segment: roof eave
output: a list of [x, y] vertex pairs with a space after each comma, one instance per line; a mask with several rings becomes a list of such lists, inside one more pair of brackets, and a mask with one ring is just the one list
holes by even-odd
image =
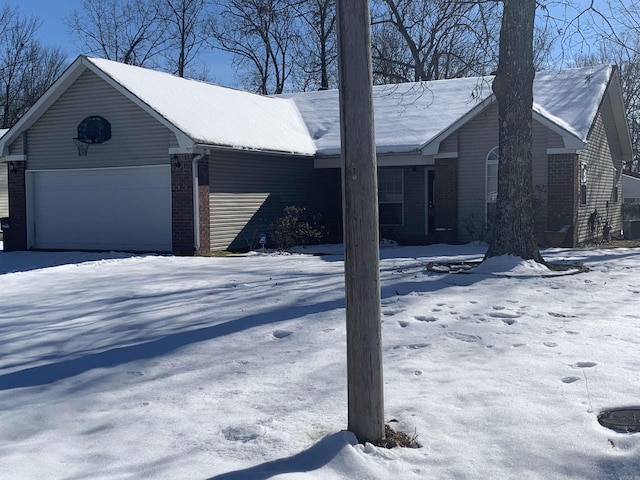
[[0, 155], [6, 156], [5, 148], [9, 145], [25, 131], [33, 125], [59, 98], [77, 79], [86, 69], [82, 56], [79, 56], [62, 74], [33, 105], [0, 140]]
[[209, 153], [212, 151], [218, 151], [227, 152], [231, 151], [236, 152], [249, 152], [266, 154], [271, 155], [282, 155], [313, 158], [317, 155], [315, 151], [302, 152], [272, 149], [247, 147], [241, 146], [228, 145], [205, 143], [195, 143], [193, 150], [195, 151], [205, 153]]
[[478, 115], [494, 102], [495, 98], [495, 95], [491, 94], [471, 108], [468, 112], [439, 133], [431, 139], [427, 141], [422, 145], [419, 148], [423, 155], [436, 155], [439, 153], [440, 143], [453, 133]]
[[180, 149], [187, 150], [195, 148], [197, 142], [179, 128], [172, 122], [166, 118], [159, 112], [145, 102], [106, 72], [100, 68], [87, 57], [81, 56], [82, 63], [90, 70], [113, 87], [131, 101], [145, 111], [175, 134], [178, 145]]

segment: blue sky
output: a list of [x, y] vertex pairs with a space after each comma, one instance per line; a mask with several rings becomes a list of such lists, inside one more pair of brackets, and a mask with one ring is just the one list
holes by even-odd
[[[80, 54], [84, 53], [77, 48], [68, 34], [64, 20], [74, 9], [79, 9], [81, 5], [81, 0], [6, 0], [2, 3], [12, 6], [19, 6], [23, 13], [36, 16], [40, 19], [41, 25], [38, 32], [40, 39], [45, 45], [58, 46], [64, 49], [68, 54], [70, 62]], [[220, 52], [213, 52], [205, 58], [208, 67], [210, 80], [221, 85], [235, 86], [231, 64], [231, 56]], [[591, 0], [572, 0], [570, 4], [568, 15], [574, 16], [576, 11], [585, 8]], [[557, 5], [552, 10], [554, 15], [562, 17], [567, 14], [565, 7], [557, 6], [558, 0], [549, 3]]]
[[[33, 15], [39, 18], [41, 23], [38, 33], [39, 39], [46, 45], [60, 47], [68, 53], [69, 62], [73, 61], [77, 56], [84, 53], [75, 46], [71, 37], [67, 32], [67, 28], [63, 19], [74, 10], [79, 9], [81, 5], [81, 0], [5, 0], [3, 3], [12, 7], [19, 6], [23, 14]], [[208, 63], [210, 79], [216, 83], [233, 87], [233, 74], [230, 57], [220, 52], [210, 54], [206, 59]]]

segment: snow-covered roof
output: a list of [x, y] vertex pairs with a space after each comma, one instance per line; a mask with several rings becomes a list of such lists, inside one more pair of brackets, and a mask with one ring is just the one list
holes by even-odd
[[[493, 96], [491, 88], [492, 76], [389, 85], [375, 86], [373, 90], [375, 118], [375, 136], [378, 153], [404, 153], [423, 149], [436, 139], [442, 139], [441, 135], [460, 125], [461, 120], [467, 120], [482, 109]], [[609, 81], [612, 69], [609, 65], [536, 74], [534, 85], [534, 111], [556, 126], [585, 142]], [[283, 97], [294, 100], [321, 155], [337, 154], [340, 150], [340, 136], [338, 91], [332, 90], [283, 95]]]
[[184, 78], [153, 70], [97, 58], [87, 58], [88, 61], [154, 110], [198, 144], [225, 146], [236, 148], [288, 152], [309, 155], [315, 154], [315, 148], [293, 102], [289, 100], [273, 98]]
[[[437, 135], [476, 108], [492, 94], [491, 90], [490, 77], [484, 78], [464, 78], [441, 81], [374, 86], [373, 91], [375, 119], [375, 136], [378, 153], [384, 153], [416, 151]], [[282, 95], [295, 101], [315, 143], [319, 154], [328, 155], [340, 153], [339, 99], [337, 90]]]
[[586, 141], [590, 130], [611, 77], [613, 67], [606, 64], [594, 67], [588, 67], [550, 72], [541, 72], [536, 75], [534, 82], [534, 110], [576, 136], [582, 141]]
[[[83, 72], [89, 69], [119, 90], [175, 132], [180, 147], [188, 150], [201, 145], [272, 152], [284, 152], [302, 155], [337, 155], [340, 151], [339, 101], [337, 90], [266, 96], [178, 77], [170, 74], [102, 59], [80, 56], [72, 65], [0, 141], [1, 151], [42, 115]], [[406, 153], [410, 152], [437, 153], [439, 142], [485, 108], [494, 99], [491, 88], [492, 76], [375, 86], [373, 90], [377, 153]], [[534, 117], [563, 136], [567, 147], [579, 148], [585, 142], [614, 70], [608, 65], [537, 74], [534, 83]], [[623, 128], [626, 122], [623, 118], [616, 120]]]

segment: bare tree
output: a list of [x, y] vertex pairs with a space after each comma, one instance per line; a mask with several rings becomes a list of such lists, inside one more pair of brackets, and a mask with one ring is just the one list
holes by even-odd
[[163, 15], [162, 0], [82, 0], [80, 10], [74, 10], [65, 20], [69, 32], [75, 39], [77, 45], [88, 54], [95, 55], [112, 60], [140, 66], [157, 66], [157, 59], [167, 48], [167, 27]]
[[295, 14], [286, 0], [228, 0], [218, 2], [218, 11], [211, 17], [210, 28], [210, 46], [234, 54], [234, 65], [239, 73], [243, 74], [242, 79], [244, 86], [262, 94], [277, 94], [283, 92], [291, 75], [294, 62], [292, 56], [295, 43], [297, 39], [293, 26]]
[[337, 21], [335, 0], [298, 0], [291, 4], [296, 13], [297, 23], [296, 27], [300, 30], [295, 34], [298, 40], [295, 56], [295, 74], [297, 84], [302, 90], [317, 89], [326, 89], [337, 86], [337, 64], [336, 27]]
[[498, 2], [435, 0], [375, 0], [372, 18], [374, 73], [385, 83], [441, 79], [487, 73], [495, 67], [498, 21]]
[[167, 61], [167, 69], [181, 77], [184, 77], [189, 68], [197, 58], [205, 43], [204, 28], [205, 24], [206, 0], [163, 0], [167, 9], [165, 18], [168, 28], [167, 36], [168, 40]]
[[498, 69], [493, 84], [493, 90], [498, 103], [499, 115], [499, 146], [498, 191], [494, 232], [485, 258], [509, 254], [544, 263], [538, 248], [534, 231], [532, 169], [532, 131], [533, 83], [535, 72], [533, 57], [533, 39], [536, 5], [536, 0], [502, 0], [504, 5], [500, 40]]
[[0, 105], [1, 111], [0, 128], [10, 128], [27, 111], [57, 78], [62, 72], [66, 64], [66, 57], [60, 49], [43, 47], [35, 38], [39, 24], [37, 17], [27, 17], [22, 15], [19, 8], [12, 8], [5, 6], [0, 12]]

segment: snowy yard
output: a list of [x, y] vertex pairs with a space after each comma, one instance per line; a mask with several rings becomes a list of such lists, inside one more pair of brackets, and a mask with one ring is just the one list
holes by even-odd
[[577, 479], [640, 479], [640, 434], [619, 434], [598, 425], [597, 414], [605, 408], [640, 405], [640, 249], [554, 250], [543, 252], [548, 260], [585, 263], [592, 271], [576, 275], [550, 276], [526, 262], [515, 264], [504, 258], [469, 274], [436, 274], [425, 269], [434, 260], [480, 260], [483, 245], [437, 247], [388, 247], [381, 251], [385, 416], [395, 428], [416, 436], [424, 448], [385, 450], [357, 444], [346, 428], [345, 316], [342, 255], [251, 255], [244, 257], [199, 258], [28, 252], [0, 253], [0, 479], [185, 479], [244, 480]]

